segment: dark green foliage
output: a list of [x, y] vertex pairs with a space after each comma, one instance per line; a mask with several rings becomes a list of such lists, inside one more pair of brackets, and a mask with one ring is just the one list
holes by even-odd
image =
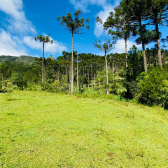
[[123, 82], [118, 80], [114, 80], [112, 85], [110, 85], [110, 90], [109, 88], [110, 94], [117, 95], [120, 97], [124, 97], [127, 90], [126, 89], [123, 85]]
[[168, 83], [167, 79], [168, 75], [167, 72], [159, 67], [155, 67], [151, 68], [148, 74], [148, 75], [145, 76], [144, 79], [140, 80], [140, 81], [138, 84], [138, 99], [140, 103], [151, 105], [161, 105], [166, 107], [164, 108], [167, 108], [168, 94]]
[[8, 90], [2, 89], [0, 89], [0, 93], [6, 93], [7, 91]]
[[80, 79], [80, 83], [82, 84], [82, 89], [84, 84], [88, 84], [88, 81], [87, 77], [83, 75]]
[[11, 77], [12, 82], [14, 85], [18, 85], [16, 86], [21, 90], [22, 90], [27, 87], [27, 82], [28, 81], [24, 80], [23, 76], [19, 73], [13, 73]]
[[40, 73], [41, 75], [41, 71], [38, 70], [41, 70], [37, 67], [31, 67], [32, 69], [25, 72], [24, 75], [24, 80], [28, 82], [29, 83], [33, 83], [38, 84], [41, 78]]
[[5, 56], [1, 55], [0, 58], [0, 62], [15, 62], [18, 58], [19, 57], [11, 56]]
[[68, 31], [70, 31], [70, 33], [75, 34], [80, 34], [82, 33], [81, 30], [86, 27], [88, 29], [89, 29], [89, 25], [87, 25], [87, 22], [89, 22], [89, 19], [84, 20], [84, 18], [79, 19], [79, 15], [82, 14], [81, 10], [78, 9], [74, 14], [75, 18], [73, 18], [71, 13], [69, 13], [65, 16], [59, 17], [57, 17], [57, 21], [60, 21], [62, 26]]
[[135, 80], [138, 75], [142, 72], [144, 71], [143, 60], [143, 56], [141, 50], [140, 52], [134, 44], [133, 47], [130, 49], [128, 59], [128, 66], [129, 64], [128, 68], [129, 66], [128, 70], [131, 78]]
[[137, 92], [137, 83], [136, 79], [140, 74], [140, 73], [144, 71], [143, 60], [143, 56], [141, 51], [137, 50], [137, 47], [133, 45], [134, 46], [130, 49], [128, 57], [128, 73], [126, 75], [126, 80], [124, 82], [124, 86], [126, 87], [127, 91], [125, 95], [125, 98], [133, 99], [136, 96]]
[[40, 36], [36, 36], [34, 37], [35, 41], [39, 41], [43, 43], [49, 43], [49, 41], [51, 45], [53, 42], [54, 41], [49, 38], [49, 35], [45, 36], [39, 35]]
[[8, 62], [4, 62], [0, 64], [0, 77], [3, 78], [2, 82], [0, 82], [0, 85], [6, 88], [8, 82], [11, 82], [20, 89], [22, 90], [27, 87], [28, 83], [37, 84], [39, 83], [41, 74], [41, 70], [39, 73], [40, 67], [38, 65], [26, 64], [22, 62], [11, 62], [13, 63]]
[[0, 63], [0, 73], [3, 74], [4, 78], [8, 78], [10, 76], [11, 72], [11, 63], [6, 61], [7, 62], [4, 62]]

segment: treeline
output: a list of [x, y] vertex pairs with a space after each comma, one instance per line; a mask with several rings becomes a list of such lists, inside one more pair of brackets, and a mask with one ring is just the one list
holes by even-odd
[[[162, 50], [163, 65], [164, 69], [158, 69], [157, 49], [147, 49], [146, 52], [148, 57], [147, 61], [149, 66], [149, 71], [148, 75], [144, 73], [143, 58], [143, 52], [137, 49], [136, 46], [133, 46], [128, 53], [128, 70], [125, 66], [126, 60], [125, 54], [120, 54], [116, 53], [107, 55], [108, 63], [108, 70], [109, 86], [106, 85], [106, 78], [105, 57], [96, 55], [89, 53], [88, 54], [84, 53], [78, 54], [75, 50], [74, 55], [74, 94], [84, 94], [86, 97], [88, 93], [94, 96], [106, 95], [107, 86], [110, 95], [117, 95], [121, 100], [122, 98], [129, 99], [135, 99], [139, 100], [139, 102], [152, 105], [153, 104], [160, 104], [163, 106], [165, 106], [167, 99], [163, 100], [168, 91], [168, 87], [165, 82], [167, 81], [168, 77], [168, 68], [167, 64], [168, 58], [168, 50]], [[15, 89], [20, 89], [35, 90], [41, 86], [42, 82], [42, 63], [42, 58], [35, 58], [34, 64], [29, 64], [13, 62], [4, 62], [0, 64], [0, 71], [2, 80], [1, 85], [3, 89], [7, 88], [8, 83], [11, 82]], [[71, 53], [64, 51], [56, 60], [51, 56], [44, 60], [45, 74], [45, 84], [41, 89], [53, 92], [61, 92], [70, 94], [71, 72]], [[159, 98], [157, 94], [160, 94]]]

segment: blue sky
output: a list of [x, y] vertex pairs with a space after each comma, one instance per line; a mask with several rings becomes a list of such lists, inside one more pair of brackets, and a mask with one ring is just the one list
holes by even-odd
[[[45, 44], [45, 57], [47, 58], [51, 55], [55, 58], [61, 55], [62, 51], [71, 52], [71, 36], [70, 32], [66, 31], [62, 26], [56, 19], [59, 16], [64, 16], [69, 12], [73, 14], [77, 9], [81, 9], [82, 13], [80, 17], [86, 18], [90, 18], [90, 31], [85, 32], [84, 34], [80, 34], [74, 35], [74, 50], [80, 53], [90, 53], [104, 55], [98, 49], [94, 48], [93, 43], [95, 39], [99, 39], [103, 41], [107, 37], [107, 33], [103, 31], [103, 26], [95, 22], [97, 16], [99, 16], [104, 22], [108, 16], [110, 11], [112, 11], [115, 6], [119, 5], [120, 1], [121, 0], [60, 0], [7, 0], [0, 0], [0, 55], [11, 55], [13, 56], [28, 55], [40, 57], [42, 56], [42, 43], [34, 41], [34, 36], [41, 35], [39, 34], [45, 35], [49, 34], [54, 41], [53, 45], [49, 44]], [[115, 48], [110, 52], [114, 53], [116, 52], [121, 53], [125, 52], [124, 51], [124, 40], [120, 39]], [[162, 33], [162, 37], [166, 37], [167, 33], [166, 31], [167, 27], [159, 27]], [[130, 39], [128, 42], [128, 49], [134, 44], [134, 39]], [[146, 47], [153, 47], [154, 43]], [[140, 49], [141, 49], [141, 46], [136, 46]]]

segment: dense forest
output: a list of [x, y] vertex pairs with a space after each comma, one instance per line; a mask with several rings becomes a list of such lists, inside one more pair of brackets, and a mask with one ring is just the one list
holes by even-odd
[[[91, 53], [78, 53], [78, 51], [73, 51], [73, 34], [80, 34], [80, 31], [84, 28], [88, 29], [89, 19], [84, 20], [83, 18], [79, 19], [81, 11], [77, 10], [74, 17], [69, 13], [65, 16], [59, 17], [57, 19], [62, 25], [65, 28], [72, 33], [72, 52], [62, 52], [62, 55], [54, 59], [51, 55], [47, 60], [44, 56], [45, 48], [45, 43], [53, 43], [53, 41], [49, 39], [49, 36], [36, 36], [34, 41], [38, 40], [43, 43], [43, 57], [39, 58], [32, 58], [24, 56], [16, 58], [8, 56], [0, 56], [0, 75], [2, 80], [1, 85], [1, 92], [8, 91], [9, 88], [16, 89], [36, 90], [40, 88], [43, 90], [54, 92], [61, 92], [72, 95], [77, 94], [97, 96], [104, 95], [116, 95], [120, 100], [124, 99], [128, 101], [132, 99], [141, 103], [149, 105], [158, 105], [168, 109], [168, 52], [166, 49], [166, 44], [168, 41], [168, 35], [166, 39], [161, 38], [161, 33], [159, 30], [159, 26], [167, 26], [168, 22], [168, 4], [167, 0], [147, 0], [134, 0], [130, 1], [124, 0], [115, 8], [115, 12], [110, 12], [108, 17], [104, 23], [98, 16], [96, 21], [103, 25], [104, 30], [108, 32], [110, 39], [105, 42], [95, 41], [93, 45], [104, 52], [104, 56], [95, 55]], [[125, 53], [120, 54], [116, 53], [110, 53], [115, 46], [117, 40], [121, 38], [125, 40]], [[137, 38], [136, 43], [142, 45], [142, 51], [138, 50], [134, 44], [128, 52], [127, 49], [127, 40], [132, 36]], [[154, 42], [156, 45], [151, 48], [145, 48], [145, 45]]]

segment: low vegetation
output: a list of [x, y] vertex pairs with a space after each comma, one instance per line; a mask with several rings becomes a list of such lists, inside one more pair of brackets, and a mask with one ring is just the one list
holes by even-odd
[[168, 157], [167, 153], [168, 147], [168, 113], [160, 107], [150, 107], [127, 102], [116, 101], [114, 98], [109, 99], [91, 98], [86, 98], [79, 96], [74, 96], [37, 91], [16, 91], [9, 93], [0, 93], [0, 166], [3, 167], [86, 167], [125, 167], [161, 167], [165, 168], [168, 164]]

